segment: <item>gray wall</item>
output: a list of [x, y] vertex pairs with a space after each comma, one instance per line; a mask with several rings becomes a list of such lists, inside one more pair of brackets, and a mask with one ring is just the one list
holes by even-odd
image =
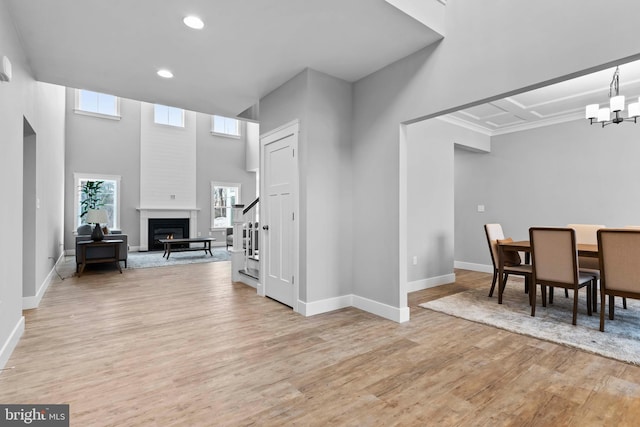
[[[354, 252], [354, 294], [394, 307], [400, 307], [401, 297], [399, 290], [399, 239], [398, 235], [399, 213], [397, 198], [388, 210], [379, 210], [380, 194], [396, 195], [399, 187], [399, 123], [454, 110], [463, 106], [498, 97], [526, 88], [531, 88], [601, 67], [606, 63], [638, 55], [640, 51], [634, 36], [634, 17], [640, 15], [640, 3], [625, 3], [625, 14], [619, 15], [616, 27], [622, 31], [615, 43], [591, 37], [593, 30], [602, 24], [600, 7], [587, 7], [584, 2], [575, 0], [562, 2], [545, 0], [525, 3], [448, 2], [446, 16], [447, 37], [437, 45], [426, 48], [356, 82], [354, 88], [354, 118], [353, 149], [354, 204], [359, 212], [367, 212], [366, 216], [354, 214], [354, 242], [358, 242], [358, 250]], [[540, 22], [544, 22], [544, 33], [540, 31]], [[579, 19], [566, 19], [575, 16], [579, 10]], [[384, 224], [394, 224], [389, 227], [380, 227]]]
[[140, 201], [140, 102], [124, 98], [120, 100], [121, 120], [114, 120], [88, 116], [74, 113], [74, 89], [67, 88], [66, 129], [65, 214], [65, 249], [75, 249], [74, 226], [74, 195], [79, 189], [75, 188], [74, 173], [95, 173], [121, 176], [120, 213], [120, 221], [119, 228], [128, 235], [128, 241], [130, 246], [139, 246], [139, 216], [137, 211]]
[[[428, 120], [407, 127], [407, 257], [406, 264], [408, 281], [413, 282], [453, 273], [454, 223], [454, 201], [453, 156], [454, 138], [449, 133], [456, 130], [453, 126], [437, 120]], [[417, 264], [413, 265], [413, 256], [416, 256]]]
[[[481, 154], [460, 150], [455, 152], [455, 223], [456, 230], [455, 257], [456, 261], [487, 265], [491, 264], [483, 229], [485, 223], [501, 223], [506, 236], [516, 239], [528, 239], [528, 228], [535, 225], [564, 226], [570, 223], [604, 224], [611, 227], [640, 224], [640, 198], [636, 195], [640, 184], [640, 171], [637, 160], [640, 156], [640, 126], [629, 123], [603, 128], [589, 125], [585, 119], [531, 130], [492, 137], [490, 154]], [[483, 214], [476, 211], [477, 204], [485, 204], [486, 210]]]
[[[140, 206], [141, 118], [141, 102], [121, 97], [121, 121], [93, 117], [74, 113], [74, 88], [67, 90], [67, 133], [65, 200], [65, 249], [74, 249], [73, 220], [74, 185], [73, 172], [121, 175], [121, 218], [120, 229], [129, 236], [129, 244], [133, 247], [139, 246], [140, 228], [139, 214], [137, 210]], [[210, 181], [238, 182], [242, 183], [242, 198], [245, 203], [252, 201], [255, 195], [255, 174], [245, 171], [245, 138], [233, 139], [210, 135], [211, 115], [196, 113], [196, 207], [201, 210], [198, 213], [198, 231], [203, 236], [209, 235], [211, 209], [210, 208]], [[224, 233], [211, 233], [220, 243], [224, 242]]]
[[23, 330], [22, 308], [25, 301], [36, 301], [36, 295], [23, 295], [22, 277], [23, 237], [23, 124], [25, 117], [37, 135], [36, 161], [38, 165], [36, 173], [36, 194], [40, 201], [35, 220], [37, 247], [32, 248], [35, 253], [35, 281], [40, 298], [46, 288], [47, 280], [52, 272], [53, 262], [61, 256], [63, 220], [61, 201], [63, 197], [64, 119], [64, 93], [61, 87], [38, 83], [33, 79], [5, 2], [0, 2], [0, 53], [12, 60], [13, 80], [9, 83], [0, 83], [0, 147], [2, 151], [0, 173], [0, 179], [3, 184], [0, 188], [0, 223], [5, 224], [4, 238], [13, 243], [0, 249], [0, 368], [4, 366]]
[[304, 173], [306, 186], [301, 189], [301, 217], [306, 218], [306, 238], [307, 264], [306, 273], [307, 301], [311, 302], [334, 297], [351, 294], [353, 264], [352, 260], [353, 238], [351, 223], [353, 215], [352, 199], [351, 144], [352, 84], [313, 70], [309, 70], [308, 81], [308, 122], [302, 125], [308, 128], [306, 142], [300, 145], [300, 155], [301, 169]]
[[[211, 221], [211, 181], [232, 182], [241, 183], [241, 202], [247, 205], [255, 199], [256, 189], [255, 173], [246, 171], [246, 151], [245, 130], [243, 124], [243, 137], [238, 139], [212, 135], [210, 131], [211, 127], [211, 115], [196, 113], [196, 181], [197, 185], [196, 200], [196, 207], [201, 210], [198, 213], [198, 231], [203, 236], [209, 236]], [[215, 243], [219, 245], [224, 244], [226, 237], [226, 232], [212, 232], [212, 236], [219, 240]]]
[[341, 80], [313, 70], [306, 70], [260, 100], [260, 119], [261, 133], [265, 133], [296, 119], [300, 119], [299, 152], [299, 182], [300, 210], [299, 214], [300, 240], [299, 266], [300, 272], [299, 297], [304, 303], [351, 294], [351, 281], [353, 268], [352, 257], [353, 238], [351, 229], [352, 205], [351, 144], [352, 85]]

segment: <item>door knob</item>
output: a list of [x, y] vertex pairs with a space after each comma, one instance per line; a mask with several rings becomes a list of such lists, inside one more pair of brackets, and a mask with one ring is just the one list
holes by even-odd
[[269, 230], [269, 226], [268, 225], [264, 225], [262, 228], [263, 228], [263, 230], [267, 231]]

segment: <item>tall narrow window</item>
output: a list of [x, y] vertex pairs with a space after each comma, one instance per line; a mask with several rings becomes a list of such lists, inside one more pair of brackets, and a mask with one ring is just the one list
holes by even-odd
[[179, 108], [155, 104], [154, 109], [154, 123], [178, 127], [184, 127], [184, 110]]
[[240, 193], [241, 185], [238, 183], [232, 183], [212, 182], [211, 187], [212, 195], [211, 199], [212, 201], [211, 228], [222, 228], [231, 227], [233, 224], [233, 205], [240, 203]]
[[78, 113], [88, 114], [98, 116], [105, 116], [109, 118], [119, 118], [120, 108], [119, 98], [113, 95], [96, 92], [80, 89], [76, 90], [76, 106], [75, 111]]
[[212, 118], [212, 127], [211, 132], [214, 134], [218, 134], [226, 136], [236, 137], [236, 138], [240, 136], [240, 121], [236, 119], [221, 116], [213, 115]]
[[87, 182], [100, 183], [98, 194], [99, 198], [99, 208], [107, 211], [109, 222], [105, 225], [110, 229], [115, 229], [119, 228], [120, 204], [119, 206], [120, 183], [120, 176], [108, 175], [74, 173], [75, 188], [74, 207], [75, 211], [74, 220], [74, 228], [76, 229], [81, 225], [86, 224], [86, 215], [83, 215], [83, 200], [87, 197], [83, 189], [86, 186]]

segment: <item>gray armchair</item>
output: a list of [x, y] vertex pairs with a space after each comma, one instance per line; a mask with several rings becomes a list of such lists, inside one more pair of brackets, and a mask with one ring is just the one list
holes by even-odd
[[[118, 230], [112, 230], [103, 238], [106, 240], [115, 239], [124, 241], [120, 244], [119, 253], [119, 260], [124, 262], [125, 269], [127, 267], [128, 251], [128, 235], [122, 233]], [[77, 242], [91, 240], [91, 226], [79, 226], [76, 238], [75, 252], [76, 254], [76, 271], [78, 271], [80, 266], [84, 261], [81, 257], [81, 251]], [[112, 248], [106, 247], [88, 247], [86, 250], [86, 259], [95, 259], [113, 257], [113, 252]]]

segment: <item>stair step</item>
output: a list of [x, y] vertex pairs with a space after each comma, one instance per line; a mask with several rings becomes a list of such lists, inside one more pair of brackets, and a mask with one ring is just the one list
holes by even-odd
[[247, 270], [243, 269], [239, 270], [239, 273], [252, 278], [256, 280], [259, 280], [259, 271], [258, 269], [250, 268], [245, 269]]

